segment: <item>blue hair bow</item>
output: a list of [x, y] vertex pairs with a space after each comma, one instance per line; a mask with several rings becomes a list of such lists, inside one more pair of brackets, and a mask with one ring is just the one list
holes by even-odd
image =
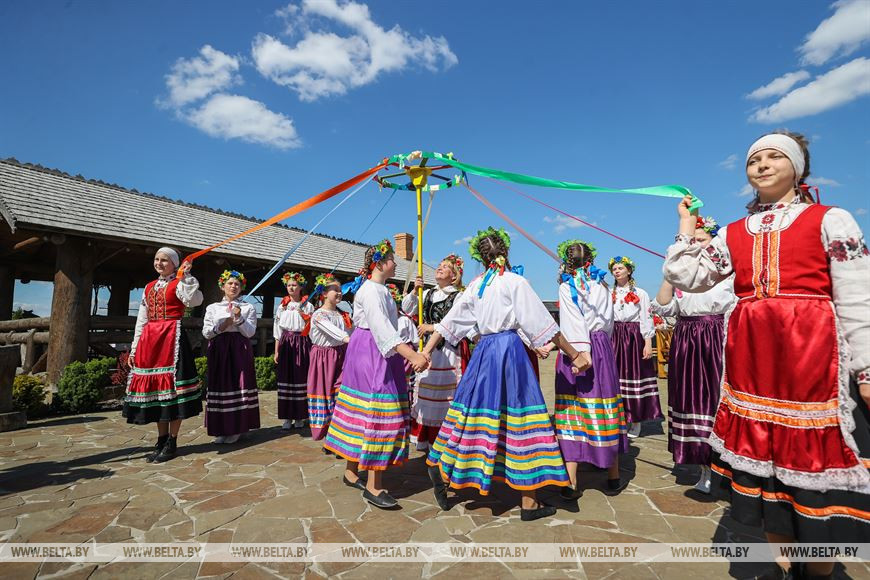
[[349, 282], [342, 284], [341, 289], [343, 295], [350, 293], [355, 294], [366, 280], [367, 279], [364, 275], [360, 275], [356, 277], [356, 278]]

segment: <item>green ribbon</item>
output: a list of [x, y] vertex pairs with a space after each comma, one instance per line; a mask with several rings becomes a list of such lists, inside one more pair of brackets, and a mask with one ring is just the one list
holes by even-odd
[[[478, 166], [460, 162], [454, 159], [452, 154], [445, 155], [437, 152], [422, 152], [422, 158], [438, 159], [438, 161], [465, 172], [485, 177], [522, 184], [570, 190], [591, 192], [622, 193], [647, 195], [676, 198], [682, 198], [687, 195], [693, 195], [693, 201], [689, 209], [698, 209], [704, 205], [700, 199], [692, 194], [688, 188], [678, 185], [666, 185], [649, 187], [625, 189], [608, 188], [537, 177]], [[390, 158], [388, 163], [397, 163], [402, 168], [409, 155], [398, 154]]]

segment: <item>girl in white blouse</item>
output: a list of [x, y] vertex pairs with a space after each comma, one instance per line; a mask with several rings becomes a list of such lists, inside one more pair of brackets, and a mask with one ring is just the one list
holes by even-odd
[[[710, 493], [711, 477], [711, 451], [708, 441], [718, 404], [722, 370], [722, 361], [725, 313], [736, 303], [732, 277], [703, 293], [689, 293], [674, 289], [672, 285], [664, 280], [652, 307], [653, 312], [663, 317], [673, 317], [677, 319], [670, 348], [668, 364], [668, 447], [677, 465], [699, 465], [702, 473], [694, 489], [706, 494]], [[699, 218], [694, 234], [697, 243], [705, 247], [710, 244], [720, 229], [713, 218]]]
[[325, 437], [333, 412], [336, 395], [340, 386], [341, 372], [352, 327], [350, 316], [338, 310], [337, 305], [342, 296], [341, 286], [339, 282], [330, 272], [316, 277], [314, 293], [322, 306], [312, 314], [309, 335], [312, 344], [311, 349], [307, 385], [308, 410], [312, 439], [321, 440]]
[[235, 444], [243, 433], [260, 427], [258, 396], [253, 350], [250, 339], [256, 332], [257, 321], [255, 307], [251, 304], [238, 299], [246, 284], [245, 276], [236, 270], [227, 270], [219, 277], [218, 284], [224, 292], [223, 300], [208, 306], [204, 316], [202, 334], [209, 341], [207, 350], [208, 368], [208, 382], [205, 423], [209, 435], [215, 437], [215, 443]]
[[614, 326], [612, 341], [620, 377], [620, 388], [625, 406], [626, 418], [629, 425], [628, 436], [633, 438], [640, 435], [643, 421], [663, 418], [659, 396], [656, 365], [653, 359], [652, 342], [655, 330], [650, 309], [649, 295], [642, 289], [636, 286], [633, 277], [635, 266], [633, 261], [626, 256], [616, 256], [609, 261], [609, 268], [616, 281], [611, 293], [614, 311]]
[[[403, 464], [407, 460], [409, 447], [408, 386], [401, 359], [408, 360], [418, 372], [428, 365], [426, 358], [405, 343], [398, 330], [396, 303], [384, 283], [395, 275], [395, 260], [389, 239], [367, 249], [360, 286], [354, 298], [353, 320], [355, 328], [348, 345], [339, 392], [337, 396], [332, 418], [324, 444], [325, 449], [348, 460], [343, 481], [346, 485], [362, 490], [364, 499], [378, 508], [394, 508], [398, 503], [383, 486], [382, 473], [391, 466]], [[365, 482], [359, 475], [359, 469], [371, 472]]]
[[[763, 526], [770, 542], [870, 542], [870, 430], [867, 407], [870, 398], [870, 297], [866, 285], [870, 272], [870, 256], [861, 230], [847, 211], [814, 203], [804, 182], [809, 174], [809, 153], [804, 136], [785, 132], [765, 135], [748, 148], [745, 173], [756, 194], [748, 216], [725, 227], [705, 248], [692, 237], [698, 217], [689, 209], [694, 200], [689, 195], [679, 204], [680, 226], [676, 241], [668, 250], [664, 270], [666, 281], [685, 292], [703, 292], [733, 275], [738, 302], [727, 318], [721, 400], [709, 441], [712, 448], [712, 491], [731, 501], [731, 516], [745, 525]], [[831, 575], [834, 562], [810, 562], [797, 575]]]
[[304, 332], [315, 307], [302, 296], [302, 290], [307, 281], [299, 272], [288, 272], [281, 278], [287, 292], [275, 314], [273, 334], [275, 339], [275, 361], [277, 365], [278, 417], [284, 421], [281, 429], [303, 428], [308, 419], [307, 382], [311, 342]]
[[472, 239], [469, 247], [471, 256], [488, 267], [486, 272], [471, 282], [444, 318], [438, 323], [423, 352], [429, 357], [442, 338], [455, 345], [476, 327], [481, 336], [458, 386], [446, 418], [427, 458], [437, 502], [443, 510], [450, 509], [446, 491], [447, 485], [454, 488], [475, 487], [484, 495], [489, 494], [494, 481], [502, 481], [522, 494], [521, 520], [529, 521], [553, 515], [557, 509], [538, 502], [536, 490], [547, 485], [568, 486], [569, 480], [539, 384], [518, 331], [522, 329], [534, 349], [553, 341], [568, 357], [574, 373], [579, 373], [590, 366], [589, 353], [579, 352], [559, 333], [559, 327], [525, 278], [512, 272], [508, 259], [510, 239], [503, 229], [487, 228]]

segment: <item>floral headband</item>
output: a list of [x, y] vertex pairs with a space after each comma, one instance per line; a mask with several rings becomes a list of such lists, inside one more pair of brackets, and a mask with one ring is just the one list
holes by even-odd
[[716, 236], [720, 228], [716, 221], [711, 217], [707, 217], [697, 216], [696, 229], [701, 229], [708, 233], [712, 236]]
[[589, 250], [591, 255], [591, 261], [593, 261], [597, 255], [597, 250], [592, 244], [578, 239], [574, 239], [572, 240], [567, 240], [559, 244], [557, 251], [558, 256], [566, 263], [568, 259], [568, 250], [571, 246], [578, 245], [586, 246]]
[[396, 285], [392, 283], [388, 283], [386, 286], [392, 298], [397, 304], [401, 304], [402, 300], [402, 297], [399, 289]]
[[389, 255], [393, 253], [393, 249], [389, 239], [385, 239], [372, 247], [376, 250], [375, 251], [372, 256], [372, 261], [370, 266], [370, 270], [374, 270], [375, 266]]
[[469, 244], [469, 253], [473, 259], [483, 264], [484, 261], [478, 249], [480, 242], [484, 239], [490, 236], [498, 236], [502, 241], [507, 249], [509, 249], [511, 241], [509, 236], [503, 228], [496, 230], [491, 226], [485, 230], [479, 230], [476, 236], [472, 238]]
[[451, 263], [458, 271], [459, 276], [462, 277], [464, 268], [464, 263], [463, 259], [459, 256], [455, 254], [450, 254], [442, 260]]
[[321, 287], [324, 291], [328, 287], [332, 285], [337, 285], [340, 283], [338, 281], [332, 273], [325, 273], [318, 275], [315, 279], [315, 288]]
[[218, 280], [218, 285], [221, 289], [229, 279], [234, 278], [238, 280], [241, 286], [241, 289], [244, 290], [246, 286], [246, 280], [245, 276], [241, 273], [235, 270], [225, 270], [220, 276]]
[[623, 256], [616, 256], [609, 260], [608, 268], [611, 272], [615, 265], [620, 263], [630, 269], [633, 274], [636, 268], [634, 263], [629, 257]]
[[297, 272], [288, 272], [283, 275], [281, 279], [285, 287], [291, 280], [295, 280], [300, 286], [306, 285], [306, 280], [302, 274]]

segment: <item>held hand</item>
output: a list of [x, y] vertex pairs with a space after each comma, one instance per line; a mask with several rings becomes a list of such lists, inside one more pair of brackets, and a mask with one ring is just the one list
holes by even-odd
[[430, 334], [434, 332], [434, 325], [430, 324], [420, 324], [418, 327], [418, 333], [421, 335], [426, 335]]
[[544, 347], [539, 347], [534, 350], [540, 359], [544, 359], [548, 358], [550, 351]]
[[689, 210], [695, 198], [690, 194], [685, 196], [684, 196], [678, 206], [678, 213], [681, 220], [690, 220], [695, 218], [698, 214], [698, 209]]
[[134, 360], [134, 356], [131, 352], [127, 360], [127, 365], [129, 369], [133, 369], [135, 365]]
[[414, 290], [416, 291], [424, 287], [424, 282], [422, 277], [419, 276], [415, 278], [414, 286]]
[[234, 318], [239, 318], [241, 314], [241, 310], [239, 306], [235, 306], [232, 310], [232, 314]]
[[279, 356], [277, 351], [274, 355], [274, 361], [277, 365], [279, 361]]
[[191, 262], [187, 261], [186, 261], [181, 264], [181, 268], [182, 278], [186, 277], [190, 272], [192, 268], [192, 266]]
[[865, 404], [870, 408], [870, 383], [860, 383], [859, 386], [859, 392]]
[[428, 368], [429, 362], [424, 355], [419, 353], [415, 353], [411, 360], [412, 367], [414, 368], [415, 372], [422, 372]]
[[573, 374], [579, 374], [589, 369], [592, 365], [590, 356], [588, 352], [579, 352], [576, 358], [572, 362], [572, 370]]
[[348, 344], [350, 340], [350, 337], [345, 336], [343, 339], [344, 344]]
[[644, 348], [643, 349], [642, 358], [645, 359], [650, 359], [652, 356], [652, 348], [650, 344], [645, 344]]

